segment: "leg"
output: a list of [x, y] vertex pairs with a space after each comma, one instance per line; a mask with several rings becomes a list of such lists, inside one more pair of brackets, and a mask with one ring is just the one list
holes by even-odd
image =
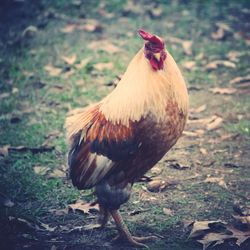
[[118, 210], [111, 210], [110, 213], [114, 220], [118, 230], [119, 234], [117, 238], [115, 239], [119, 239], [127, 241], [131, 244], [138, 247], [143, 247], [148, 248], [148, 246], [140, 242], [143, 242], [149, 240], [154, 240], [158, 238], [156, 236], [140, 237], [136, 237], [132, 236], [124, 222]]
[[109, 215], [109, 213], [108, 209], [107, 209], [104, 207], [100, 205], [100, 215], [98, 219], [98, 223], [101, 225], [101, 228], [104, 228], [108, 221], [110, 213]]

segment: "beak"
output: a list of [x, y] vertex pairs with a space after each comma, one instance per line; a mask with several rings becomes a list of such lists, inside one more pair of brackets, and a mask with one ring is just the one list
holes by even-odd
[[161, 57], [160, 53], [154, 53], [155, 58], [159, 61], [160, 61], [160, 57]]

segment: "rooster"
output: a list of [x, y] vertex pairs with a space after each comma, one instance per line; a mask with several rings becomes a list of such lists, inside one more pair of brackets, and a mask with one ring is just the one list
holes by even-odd
[[179, 69], [173, 58], [165, 48], [163, 40], [159, 37], [143, 30], [138, 30], [139, 35], [146, 41], [143, 48], [135, 55], [117, 86], [113, 91], [102, 100], [95, 104], [87, 107], [82, 111], [67, 118], [66, 123], [67, 137], [69, 144], [68, 163], [70, 171], [70, 177], [74, 186], [81, 190], [95, 187], [95, 193], [102, 213], [101, 220], [103, 227], [107, 222], [110, 214], [113, 218], [118, 231], [118, 238], [126, 241], [135, 246], [145, 247], [144, 241], [155, 238], [154, 236], [142, 237], [132, 236], [125, 224], [119, 212], [120, 206], [129, 200], [130, 195], [133, 184], [158, 162], [177, 141], [184, 129], [188, 112], [188, 95], [185, 82]]

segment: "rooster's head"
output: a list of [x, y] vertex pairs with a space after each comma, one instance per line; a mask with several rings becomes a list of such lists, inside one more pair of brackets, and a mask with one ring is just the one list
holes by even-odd
[[164, 63], [165, 60], [167, 55], [165, 51], [164, 44], [163, 40], [159, 37], [143, 30], [141, 29], [139, 30], [138, 31], [139, 35], [146, 41], [144, 49], [145, 53], [145, 56], [149, 61], [151, 65], [154, 70], [159, 70], [163, 69]]

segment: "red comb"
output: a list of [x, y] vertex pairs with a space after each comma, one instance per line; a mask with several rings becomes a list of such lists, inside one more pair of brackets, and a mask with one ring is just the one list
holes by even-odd
[[139, 34], [144, 40], [155, 43], [159, 43], [161, 44], [163, 43], [161, 39], [154, 35], [141, 29], [139, 29], [138, 32]]

